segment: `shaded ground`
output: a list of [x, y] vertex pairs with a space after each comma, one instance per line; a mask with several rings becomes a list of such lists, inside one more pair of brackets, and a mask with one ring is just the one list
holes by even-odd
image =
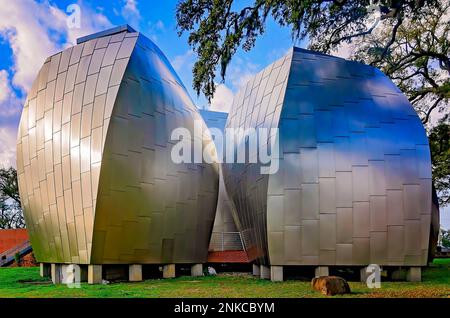
[[[185, 297], [253, 297], [257, 298], [272, 297], [276, 298], [281, 297], [325, 297], [310, 288], [310, 281], [289, 281], [273, 283], [269, 281], [257, 279], [249, 275], [230, 275], [224, 274], [214, 277], [203, 277], [199, 278], [181, 277], [175, 279], [157, 280], [148, 280], [137, 283], [112, 283], [108, 285], [89, 285], [83, 282], [80, 288], [71, 289], [64, 285], [54, 285], [39, 276], [39, 268], [0, 268], [0, 297], [136, 297], [172, 297], [176, 298]], [[423, 283], [395, 282], [382, 282], [381, 289], [368, 289], [365, 284], [357, 282], [349, 282], [351, 289], [353, 293], [345, 297], [450, 297], [450, 259], [438, 259], [429, 267], [423, 270]]]

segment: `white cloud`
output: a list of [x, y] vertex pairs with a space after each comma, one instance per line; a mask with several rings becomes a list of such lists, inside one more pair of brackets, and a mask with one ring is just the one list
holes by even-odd
[[5, 70], [0, 70], [0, 103], [4, 102], [7, 98], [8, 99], [11, 93], [11, 89], [9, 85], [9, 75], [7, 71]]
[[123, 7], [123, 11], [127, 12], [129, 14], [140, 15], [140, 14], [137, 8], [137, 1], [135, 0], [125, 0], [125, 6]]
[[240, 57], [235, 57], [227, 68], [225, 78], [225, 83], [229, 83], [233, 91], [236, 92], [261, 70], [260, 66]]
[[9, 44], [13, 54], [11, 67], [7, 70], [0, 70], [0, 166], [15, 165], [16, 126], [23, 102], [19, 96], [26, 94], [46, 58], [68, 46], [75, 44], [76, 38], [111, 26], [110, 21], [101, 13], [102, 9], [97, 7], [95, 12], [80, 0], [76, 3], [81, 7], [81, 28], [71, 30], [67, 26], [67, 16], [64, 9], [60, 9], [46, 1], [15, 0], [11, 1], [0, 10], [0, 37]]
[[175, 56], [172, 60], [171, 63], [175, 70], [178, 72], [183, 68], [186, 67], [192, 68], [192, 67], [194, 63], [194, 51], [190, 49], [184, 53], [180, 55]]
[[21, 105], [22, 103], [13, 90], [10, 83], [9, 74], [6, 70], [0, 70], [0, 119], [9, 119], [14, 116], [17, 116], [20, 112], [22, 107]]
[[67, 28], [66, 20], [67, 16], [65, 12], [46, 1], [41, 2], [37, 2], [26, 0], [16, 0], [10, 2], [0, 10], [0, 37], [4, 38], [9, 44], [13, 52], [14, 63], [12, 68], [13, 72], [12, 84], [25, 92], [29, 89], [39, 69], [46, 58], [67, 46], [75, 44], [77, 37], [91, 33], [112, 25], [109, 21], [103, 14], [95, 12], [88, 7], [84, 5], [82, 1], [78, 2], [81, 9], [81, 28], [77, 29], [71, 29]]
[[[337, 56], [345, 59], [349, 59], [355, 52], [361, 44], [361, 42], [365, 40], [364, 36], [360, 37], [356, 37], [349, 42], [343, 42], [335, 49], [331, 51], [331, 55]], [[379, 18], [380, 13], [378, 9], [373, 9], [368, 17], [364, 22], [365, 26], [365, 32], [372, 30], [370, 34], [377, 34], [386, 28], [382, 25], [388, 20], [380, 21]]]
[[59, 20], [62, 24], [62, 28], [66, 33], [66, 40], [65, 47], [71, 46], [76, 44], [76, 40], [77, 38], [113, 27], [112, 23], [109, 20], [103, 13], [103, 8], [99, 7], [95, 8], [95, 10], [90, 7], [86, 5], [81, 1], [77, 1], [81, 9], [81, 28], [72, 28], [68, 29], [66, 22], [66, 16], [64, 12], [54, 7], [51, 9], [58, 12], [53, 14], [59, 14]]
[[156, 22], [148, 21], [147, 24], [147, 28], [146, 32], [145, 32], [150, 39], [155, 42], [159, 41], [158, 40], [158, 36], [163, 33], [165, 32], [165, 26], [163, 22], [164, 21], [158, 20]]
[[228, 113], [231, 107], [234, 95], [232, 90], [228, 88], [225, 84], [221, 84], [216, 86], [216, 91], [212, 100], [211, 101], [210, 105], [209, 110], [214, 111], [226, 112]]
[[128, 24], [130, 24], [135, 27], [138, 27], [141, 19], [141, 16], [139, 11], [137, 7], [139, 5], [138, 4], [137, 0], [124, 0], [124, 5], [122, 8], [121, 12], [124, 18], [127, 20]]
[[352, 56], [355, 51], [356, 47], [356, 44], [353, 42], [349, 43], [344, 43], [342, 44], [336, 49], [331, 52], [331, 55], [339, 57], [346, 59], [348, 59]]
[[9, 44], [13, 52], [14, 63], [13, 68], [13, 84], [23, 90], [28, 90], [44, 60], [48, 55], [55, 52], [58, 48], [50, 38], [47, 32], [50, 27], [49, 22], [54, 20], [48, 17], [52, 15], [48, 7], [44, 8], [44, 4], [39, 4], [29, 1], [19, 0], [10, 2], [7, 6], [3, 6], [0, 12], [0, 36], [4, 38]]
[[9, 126], [2, 126], [0, 129], [0, 168], [6, 168], [11, 166], [16, 167], [15, 161], [16, 155], [16, 140], [17, 128]]

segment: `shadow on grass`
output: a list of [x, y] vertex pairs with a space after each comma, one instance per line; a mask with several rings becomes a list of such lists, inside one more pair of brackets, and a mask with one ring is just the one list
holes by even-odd
[[53, 285], [53, 282], [50, 280], [18, 280], [17, 282], [21, 284], [39, 285]]

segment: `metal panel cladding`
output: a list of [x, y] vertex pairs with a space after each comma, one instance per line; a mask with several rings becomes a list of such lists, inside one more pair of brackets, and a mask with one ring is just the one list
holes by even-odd
[[400, 90], [378, 69], [358, 63], [301, 49], [294, 48], [283, 58], [267, 67], [247, 83], [236, 95], [226, 127], [279, 127], [280, 160], [278, 173], [260, 176], [257, 164], [224, 164], [224, 177], [227, 190], [236, 207], [242, 231], [248, 234], [247, 247], [254, 250], [260, 263], [275, 265], [366, 265], [372, 263], [383, 265], [426, 265], [431, 221], [431, 164], [429, 146], [425, 131], [416, 113]]
[[218, 187], [218, 170], [216, 164], [174, 164], [170, 158], [171, 145], [175, 142], [170, 140], [171, 130], [177, 127], [186, 127], [192, 134], [195, 119], [204, 124], [186, 90], [165, 56], [152, 42], [141, 34], [122, 28], [87, 37], [77, 45], [50, 57], [46, 60], [28, 95], [23, 111], [18, 135], [17, 160], [19, 186], [27, 226], [36, 258], [41, 262], [93, 264], [146, 263], [197, 263], [206, 261], [210, 233], [213, 226]]

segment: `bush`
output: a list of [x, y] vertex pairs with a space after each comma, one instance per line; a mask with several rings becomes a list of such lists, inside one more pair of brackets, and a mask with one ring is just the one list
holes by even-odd
[[17, 265], [17, 266], [21, 266], [21, 257], [19, 252], [17, 252], [14, 257], [15, 261]]

